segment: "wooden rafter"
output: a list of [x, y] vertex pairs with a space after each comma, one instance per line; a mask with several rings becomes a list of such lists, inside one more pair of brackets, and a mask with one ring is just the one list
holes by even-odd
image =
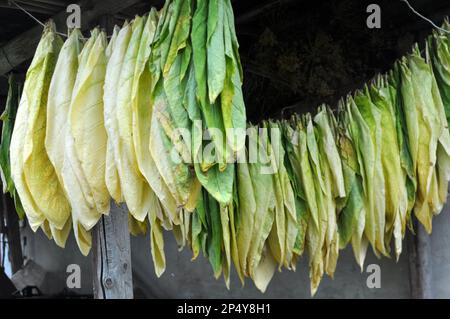
[[409, 262], [410, 280], [410, 285], [411, 297], [415, 299], [433, 299], [432, 274], [432, 268], [431, 239], [430, 235], [426, 233], [425, 229], [415, 218], [414, 223], [414, 228], [416, 231], [416, 235], [408, 234], [407, 242]]

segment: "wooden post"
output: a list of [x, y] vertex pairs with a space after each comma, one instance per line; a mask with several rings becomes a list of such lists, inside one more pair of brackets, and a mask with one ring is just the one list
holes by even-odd
[[411, 297], [415, 299], [433, 299], [432, 278], [432, 266], [431, 243], [431, 238], [422, 225], [415, 219], [414, 222], [414, 228], [416, 231], [416, 235], [408, 234], [408, 240], [407, 240], [409, 260], [410, 275]]
[[95, 227], [93, 231], [93, 241], [92, 245], [93, 255], [94, 298], [99, 299], [133, 299], [132, 271], [130, 241], [130, 236], [128, 228], [128, 211], [125, 206], [119, 207], [112, 202], [109, 216], [104, 216]]
[[23, 265], [23, 258], [21, 242], [19, 223], [19, 219], [17, 214], [13, 200], [9, 195], [2, 195], [5, 201], [7, 233], [9, 250], [9, 258], [11, 265], [11, 269], [13, 274], [20, 270]]
[[[132, 271], [131, 258], [130, 235], [128, 227], [128, 210], [125, 204], [119, 207], [111, 200], [111, 206], [109, 216], [103, 216], [94, 229], [92, 246], [93, 250], [93, 262], [94, 298], [99, 299], [133, 299]], [[100, 25], [109, 35], [112, 31], [114, 26], [114, 19], [112, 15], [105, 15], [100, 18]]]
[[12, 199], [9, 194], [2, 194], [1, 204], [2, 210], [1, 216], [3, 216], [5, 223], [5, 228], [3, 231], [6, 235], [8, 239], [8, 252], [9, 250], [8, 258], [11, 264], [11, 269], [13, 274], [22, 268], [23, 264], [23, 257], [21, 243], [19, 223], [19, 219], [16, 211], [14, 203]]

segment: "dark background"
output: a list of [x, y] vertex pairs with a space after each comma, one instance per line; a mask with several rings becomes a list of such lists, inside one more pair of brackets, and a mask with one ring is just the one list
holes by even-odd
[[[393, 65], [394, 61], [409, 52], [414, 42], [422, 43], [426, 36], [431, 33], [432, 27], [411, 12], [405, 4], [399, 0], [317, 0], [313, 1], [299, 0], [232, 0], [236, 18], [236, 28], [241, 47], [240, 51], [245, 73], [244, 90], [248, 119], [254, 123], [270, 117], [276, 118], [289, 116], [293, 112], [313, 112], [322, 102], [335, 106], [339, 98], [360, 87], [378, 73], [387, 71]], [[6, 1], [0, 0], [0, 46], [4, 43], [37, 24], [22, 12], [9, 6]], [[434, 20], [439, 26], [442, 22], [445, 16], [450, 14], [450, 0], [410, 0], [411, 4], [420, 12]], [[116, 22], [120, 24], [126, 19], [132, 19], [135, 14], [142, 14], [149, 11], [152, 5], [161, 8], [163, 0], [145, 1], [116, 15]], [[29, 6], [35, 16], [44, 21], [75, 0], [54, 0], [56, 4], [37, 8]], [[382, 16], [382, 29], [368, 29], [366, 25], [367, 14], [366, 9], [371, 2], [380, 5]], [[5, 77], [0, 78], [0, 102], [3, 106], [7, 90]], [[29, 61], [13, 70], [17, 73], [25, 74]], [[21, 1], [21, 5], [26, 5], [27, 1]]]
[[[245, 71], [244, 91], [249, 119], [256, 122], [269, 117], [287, 116], [292, 112], [314, 111], [322, 102], [334, 106], [341, 97], [358, 88], [377, 74], [391, 68], [395, 60], [408, 53], [414, 42], [422, 43], [427, 35], [431, 33], [432, 27], [410, 11], [405, 3], [398, 0], [372, 1], [351, 0], [307, 1], [297, 0], [280, 6], [261, 15], [256, 19], [247, 23], [238, 24], [237, 29], [241, 44], [241, 54]], [[439, 25], [450, 11], [450, 1], [426, 1], [410, 0], [411, 4], [422, 13], [431, 18]], [[381, 29], [368, 29], [365, 21], [369, 15], [366, 11], [370, 3], [380, 4], [382, 20]]]

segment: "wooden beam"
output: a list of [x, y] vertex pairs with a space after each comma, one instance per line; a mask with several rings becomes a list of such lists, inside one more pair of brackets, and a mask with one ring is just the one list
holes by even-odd
[[432, 266], [431, 243], [431, 238], [422, 225], [415, 219], [414, 222], [414, 228], [416, 231], [416, 235], [409, 233], [407, 241], [410, 275], [410, 279], [411, 297], [415, 299], [433, 299], [432, 278]]
[[[37, 13], [47, 15], [51, 15], [58, 11], [58, 8], [53, 8], [40, 6], [34, 5], [30, 3], [26, 3], [23, 1], [21, 2], [17, 1], [17, 2], [21, 7], [29, 12], [33, 13]], [[22, 10], [16, 6], [8, 1], [9, 0], [1, 0], [0, 3], [0, 8], [3, 8], [13, 10]]]
[[128, 211], [125, 206], [119, 207], [112, 202], [109, 216], [103, 216], [99, 223], [94, 227], [92, 247], [93, 251], [93, 269], [94, 291], [94, 298], [99, 299], [133, 299], [132, 270], [131, 259], [130, 236], [128, 226]]
[[[0, 75], [5, 74], [17, 66], [32, 58], [41, 36], [42, 30], [42, 26], [38, 25], [37, 26], [25, 32], [11, 40], [0, 48]], [[78, 3], [82, 11], [82, 29], [85, 30], [91, 27], [93, 23], [96, 23], [99, 17], [109, 14], [114, 14], [138, 3], [143, 0], [107, 0], [97, 1], [83, 0]], [[67, 29], [66, 24], [67, 14], [65, 9], [52, 17], [58, 30], [63, 32]]]
[[[57, 6], [55, 7], [54, 5], [42, 3], [31, 0], [15, 0], [16, 3], [23, 7], [23, 5], [29, 6], [31, 9], [35, 8], [39, 8], [46, 11], [52, 13], [50, 14], [55, 14], [59, 12], [61, 9], [62, 8]], [[13, 4], [12, 4], [13, 6], [15, 5]]]

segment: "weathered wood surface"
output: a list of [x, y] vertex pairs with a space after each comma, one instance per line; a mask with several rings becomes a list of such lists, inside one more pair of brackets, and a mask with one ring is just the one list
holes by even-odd
[[94, 298], [99, 299], [133, 299], [132, 270], [131, 259], [130, 236], [128, 226], [128, 209], [124, 206], [119, 207], [112, 203], [109, 216], [103, 216], [99, 223], [95, 227], [93, 231], [93, 244], [92, 242], [93, 262]]
[[[15, 67], [32, 58], [41, 36], [42, 32], [42, 26], [38, 25], [16, 37], [0, 47], [0, 76], [10, 71]], [[142, 1], [143, 0], [104, 0], [100, 1], [84, 0], [78, 3], [81, 8], [81, 29], [84, 30], [91, 28], [93, 23], [97, 23], [100, 16], [111, 15], [121, 11]], [[58, 31], [63, 32], [67, 31], [66, 22], [68, 13], [64, 10], [52, 17], [56, 25]]]
[[433, 299], [432, 274], [432, 265], [431, 242], [431, 238], [422, 225], [415, 220], [414, 223], [414, 228], [416, 232], [415, 236], [409, 232], [407, 240], [410, 275], [411, 297], [415, 299]]

